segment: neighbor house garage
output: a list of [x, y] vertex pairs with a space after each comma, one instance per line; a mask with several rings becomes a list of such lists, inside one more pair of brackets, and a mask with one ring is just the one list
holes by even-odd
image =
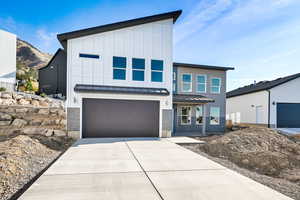
[[299, 90], [300, 86], [300, 73], [288, 76], [271, 81], [264, 81], [236, 89], [227, 93], [227, 100], [226, 105], [227, 107], [226, 118], [234, 123], [256, 124], [268, 126], [274, 128], [300, 128], [300, 94]]

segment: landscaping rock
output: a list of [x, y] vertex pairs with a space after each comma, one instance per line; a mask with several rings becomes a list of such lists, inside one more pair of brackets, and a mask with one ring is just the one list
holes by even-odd
[[4, 113], [1, 112], [0, 115], [0, 120], [3, 121], [11, 121], [12, 120], [12, 116], [8, 114]]
[[29, 122], [31, 124], [29, 125], [36, 126], [40, 126], [42, 124], [43, 120], [39, 119], [34, 119]]
[[54, 130], [54, 136], [63, 137], [61, 136], [66, 136], [67, 135], [65, 131], [59, 130]]
[[47, 115], [49, 114], [49, 109], [40, 109], [38, 112], [38, 114]]
[[40, 106], [39, 101], [35, 100], [32, 100], [31, 103], [33, 106], [39, 107]]
[[52, 129], [48, 129], [45, 133], [45, 136], [49, 137], [53, 136], [54, 132]]
[[17, 113], [27, 113], [28, 109], [26, 108], [19, 108], [14, 111]]
[[29, 105], [30, 103], [30, 101], [29, 100], [21, 99], [17, 101], [19, 102], [18, 103], [21, 105]]
[[30, 128], [24, 128], [23, 131], [24, 134], [33, 135], [45, 135], [45, 134], [47, 131], [47, 129], [43, 128], [32, 127]]
[[50, 105], [45, 101], [41, 101], [40, 100], [39, 105], [43, 107], [48, 107]]
[[9, 126], [11, 122], [12, 121], [0, 121], [0, 126]]
[[7, 92], [5, 92], [1, 94], [1, 98], [4, 99], [12, 99], [12, 94]]
[[11, 126], [22, 128], [23, 127], [26, 125], [27, 125], [27, 121], [20, 119], [16, 119], [12, 122]]

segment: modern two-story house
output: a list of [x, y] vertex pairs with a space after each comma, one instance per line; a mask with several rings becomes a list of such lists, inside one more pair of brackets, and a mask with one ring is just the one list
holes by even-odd
[[[63, 67], [67, 70], [56, 69], [57, 73], [65, 70], [66, 76], [61, 75], [61, 80], [52, 85], [57, 88], [65, 88], [67, 117], [67, 128], [71, 131], [80, 131], [81, 137], [169, 137], [173, 135], [199, 135], [207, 132], [217, 132], [224, 131], [225, 123], [225, 103], [226, 71], [233, 68], [173, 63], [173, 26], [180, 15], [181, 11], [170, 12], [96, 27], [60, 34], [58, 38], [64, 49], [64, 53], [57, 53], [45, 69], [39, 71], [40, 79], [47, 76], [47, 70]], [[66, 84], [64, 86], [58, 87], [58, 83]], [[61, 60], [64, 55], [66, 65]], [[51, 89], [51, 81], [46, 83]], [[51, 76], [56, 76], [54, 72]], [[42, 89], [43, 84], [39, 84]]]

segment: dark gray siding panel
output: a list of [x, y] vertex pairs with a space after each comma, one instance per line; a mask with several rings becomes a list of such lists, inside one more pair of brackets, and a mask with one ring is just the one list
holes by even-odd
[[82, 112], [82, 134], [84, 138], [93, 137], [159, 137], [159, 101], [124, 100], [104, 99], [83, 99]]
[[277, 103], [277, 127], [280, 128], [300, 128], [300, 103]]
[[40, 69], [39, 72], [39, 89], [40, 93], [45, 93], [48, 95], [57, 94], [61, 93], [64, 96], [66, 96], [66, 61], [67, 57], [65, 51], [61, 50], [57, 50], [59, 51], [54, 55], [54, 58], [50, 61], [46, 67]]

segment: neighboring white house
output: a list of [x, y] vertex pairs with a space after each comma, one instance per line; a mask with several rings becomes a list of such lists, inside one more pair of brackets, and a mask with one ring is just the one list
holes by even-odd
[[13, 91], [16, 80], [16, 35], [13, 34], [2, 30], [0, 30], [0, 87], [4, 87], [8, 90]]
[[300, 128], [300, 73], [270, 81], [264, 81], [236, 89], [227, 93], [226, 105], [227, 107], [226, 118], [234, 123], [259, 124], [274, 128]]

